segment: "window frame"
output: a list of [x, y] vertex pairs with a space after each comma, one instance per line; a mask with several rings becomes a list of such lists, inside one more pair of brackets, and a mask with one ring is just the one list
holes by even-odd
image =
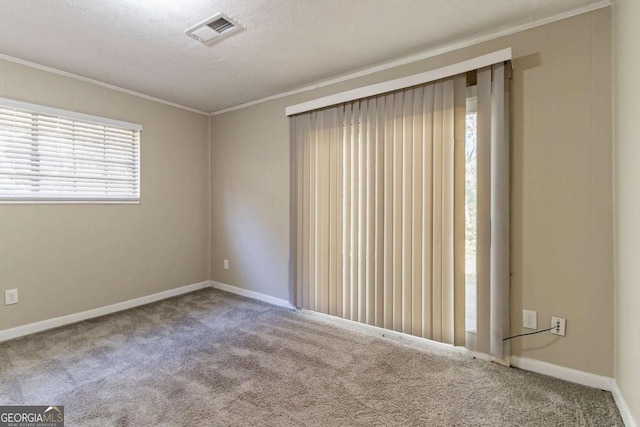
[[48, 117], [68, 119], [86, 124], [105, 126], [138, 132], [136, 149], [137, 193], [137, 197], [127, 198], [89, 197], [84, 198], [80, 197], [75, 198], [62, 195], [53, 195], [49, 197], [40, 199], [36, 197], [31, 198], [27, 197], [18, 197], [14, 198], [6, 197], [0, 197], [0, 205], [15, 204], [141, 204], [141, 183], [142, 179], [141, 170], [141, 142], [143, 126], [135, 123], [98, 116], [52, 107], [6, 98], [0, 97], [0, 107], [26, 111], [30, 113]]

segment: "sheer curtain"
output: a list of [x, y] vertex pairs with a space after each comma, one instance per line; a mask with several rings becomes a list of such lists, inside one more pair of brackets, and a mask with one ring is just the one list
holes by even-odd
[[465, 345], [465, 208], [465, 160], [464, 147], [466, 104], [466, 74], [435, 82], [296, 115], [291, 118], [293, 177], [293, 276], [296, 306], [455, 345]]

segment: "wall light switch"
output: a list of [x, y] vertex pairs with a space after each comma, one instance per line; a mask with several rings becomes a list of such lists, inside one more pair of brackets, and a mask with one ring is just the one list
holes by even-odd
[[9, 290], [5, 290], [5, 305], [10, 305], [19, 303], [18, 302], [18, 289], [13, 289]]
[[225, 259], [223, 262], [223, 268], [226, 270], [230, 269], [229, 268], [229, 260]]

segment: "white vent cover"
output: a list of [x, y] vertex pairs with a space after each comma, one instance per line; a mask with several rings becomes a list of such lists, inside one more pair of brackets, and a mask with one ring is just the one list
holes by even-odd
[[230, 18], [222, 13], [218, 13], [212, 17], [186, 30], [185, 33], [189, 36], [204, 44], [209, 44], [242, 28], [242, 27]]

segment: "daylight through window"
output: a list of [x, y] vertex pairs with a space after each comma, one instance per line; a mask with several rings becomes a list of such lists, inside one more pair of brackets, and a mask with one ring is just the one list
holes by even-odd
[[0, 201], [8, 202], [51, 201], [90, 201], [133, 202], [140, 200], [140, 137], [141, 127], [138, 125], [8, 100], [0, 103]]

